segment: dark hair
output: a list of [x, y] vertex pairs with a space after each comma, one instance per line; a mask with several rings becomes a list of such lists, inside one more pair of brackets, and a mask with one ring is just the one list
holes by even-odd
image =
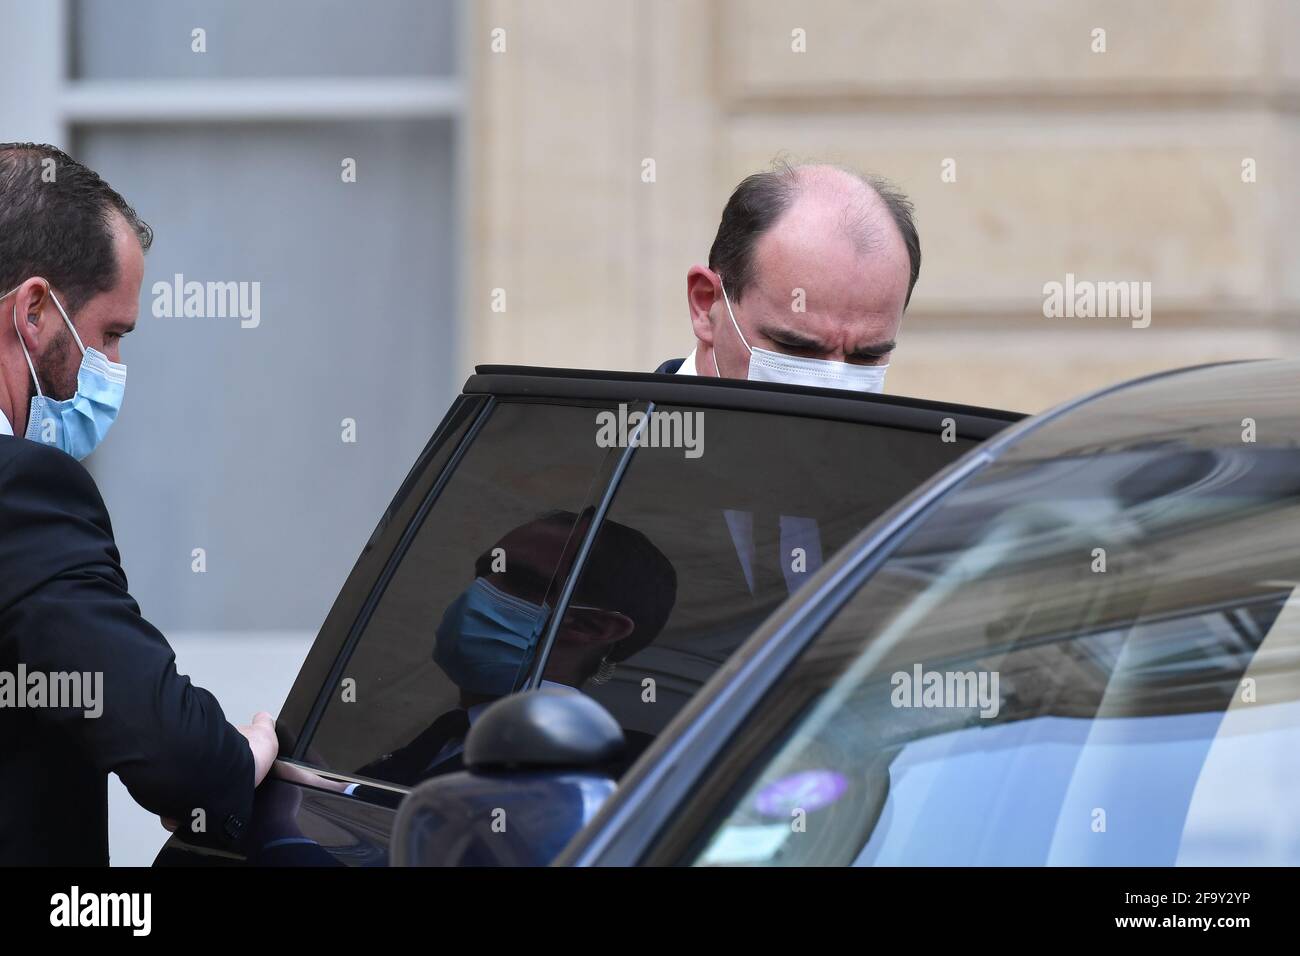
[[118, 264], [115, 254], [112, 228], [114, 212], [122, 215], [134, 231], [144, 251], [151, 247], [153, 230], [139, 218], [130, 205], [95, 172], [53, 146], [29, 143], [0, 143], [0, 294], [33, 276], [41, 276], [59, 290], [64, 306], [72, 314], [97, 294], [111, 289], [118, 280]]
[[[614, 645], [607, 657], [614, 661], [622, 661], [651, 643], [664, 627], [675, 604], [677, 579], [673, 564], [643, 533], [626, 525], [607, 519], [601, 524], [574, 591], [572, 602], [624, 613], [633, 622], [634, 632]], [[589, 506], [581, 514], [560, 510], [547, 512], [527, 525], [554, 525], [572, 537], [556, 574], [568, 575], [575, 554], [573, 544], [587, 532], [596, 510]], [[476, 559], [476, 575], [485, 576], [491, 571], [492, 554], [489, 550]]]
[[668, 620], [676, 600], [676, 572], [671, 562], [641, 531], [607, 519], [601, 525], [574, 593], [574, 602], [617, 611], [627, 615], [635, 623], [633, 632], [613, 647], [608, 656], [613, 661], [625, 660], [651, 643], [658, 635]]
[[[773, 169], [749, 175], [734, 190], [724, 208], [717, 233], [709, 253], [709, 268], [723, 276], [730, 299], [740, 301], [746, 288], [754, 279], [753, 253], [757, 240], [791, 205], [803, 187], [799, 173], [808, 166], [777, 162]], [[913, 218], [914, 206], [904, 193], [886, 179], [835, 166], [839, 170], [857, 178], [880, 198], [890, 213], [907, 249], [910, 265], [910, 276], [904, 308], [906, 308], [919, 275], [921, 260], [919, 237]]]

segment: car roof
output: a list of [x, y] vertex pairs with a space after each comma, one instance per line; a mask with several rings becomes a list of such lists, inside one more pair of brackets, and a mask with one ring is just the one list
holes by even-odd
[[710, 377], [603, 370], [499, 365], [479, 365], [465, 384], [465, 394], [598, 398], [625, 401], [640, 400], [743, 409], [754, 411], [867, 421], [890, 419], [899, 426], [932, 425], [943, 417], [965, 418], [1010, 424], [1024, 420], [1026, 413], [895, 395], [854, 393], [843, 390]]
[[1205, 365], [1168, 371], [1125, 382], [1082, 397], [1034, 417], [994, 439], [983, 450], [1001, 462], [1091, 455], [1103, 450], [1110, 452], [1161, 447], [1179, 451], [1242, 446], [1244, 429], [1253, 422], [1256, 443], [1275, 447], [1300, 444], [1300, 361], [1275, 359]]

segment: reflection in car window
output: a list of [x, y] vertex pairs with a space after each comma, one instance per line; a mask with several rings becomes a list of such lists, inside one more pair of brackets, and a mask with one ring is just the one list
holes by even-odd
[[1118, 453], [997, 465], [948, 497], [848, 602], [771, 692], [703, 789], [708, 825], [681, 854], [694, 864], [803, 865], [1230, 865], [1300, 864], [1300, 620], [1300, 452], [1243, 446], [1241, 450]]
[[[599, 493], [609, 452], [595, 443], [597, 407], [506, 402], [497, 406], [468, 448], [398, 565], [343, 671], [344, 686], [334, 690], [307, 752], [309, 762], [335, 770], [408, 786], [432, 775], [462, 768], [463, 741], [472, 722], [486, 706], [515, 687], [528, 668], [579, 540], [591, 523], [590, 495]], [[599, 610], [574, 610], [588, 626], [600, 626]]]
[[[832, 554], [871, 521], [972, 445], [969, 441], [944, 442], [940, 435], [853, 423], [719, 409], [692, 410], [659, 405], [659, 412], [702, 415], [702, 454], [690, 457], [680, 448], [641, 446], [631, 460], [576, 588], [575, 603], [612, 606], [636, 624], [626, 637], [601, 649], [598, 666], [582, 687], [619, 718], [629, 743], [628, 763], [641, 751], [776, 606], [799, 588]], [[662, 601], [667, 576], [652, 563], [616, 562], [617, 555], [628, 550], [628, 528], [645, 537], [675, 572], [675, 601]], [[557, 643], [543, 678], [574, 684], [565, 662], [571, 654]], [[609, 605], [614, 590], [636, 605]]]

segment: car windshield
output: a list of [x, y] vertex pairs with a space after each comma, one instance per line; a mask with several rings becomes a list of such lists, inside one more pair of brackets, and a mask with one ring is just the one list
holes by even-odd
[[710, 823], [684, 852], [687, 863], [766, 865], [1191, 865], [1300, 863], [1300, 611], [1300, 451], [1243, 446], [1239, 449], [1139, 449], [996, 464], [944, 500], [847, 602], [758, 708], [716, 773]]

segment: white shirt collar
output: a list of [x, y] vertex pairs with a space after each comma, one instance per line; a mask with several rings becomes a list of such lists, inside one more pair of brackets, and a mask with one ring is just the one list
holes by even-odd
[[3, 412], [0, 412], [0, 435], [7, 435], [11, 436], [14, 435], [11, 424]]
[[696, 351], [694, 348], [685, 359], [675, 374], [684, 375], [697, 375], [696, 360]]

